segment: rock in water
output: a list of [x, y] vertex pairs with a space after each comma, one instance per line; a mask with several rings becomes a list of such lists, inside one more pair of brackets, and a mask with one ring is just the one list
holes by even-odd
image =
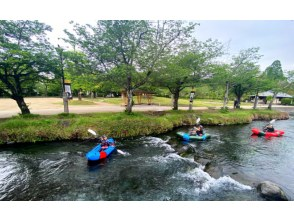
[[288, 201], [288, 199], [285, 194], [283, 190], [277, 185], [276, 184], [269, 181], [265, 181], [260, 183], [257, 185], [257, 190], [260, 194], [263, 197], [268, 200], [273, 201]]

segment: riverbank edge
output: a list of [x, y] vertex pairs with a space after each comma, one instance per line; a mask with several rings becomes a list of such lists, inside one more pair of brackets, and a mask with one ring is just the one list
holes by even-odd
[[89, 128], [97, 132], [98, 136], [104, 134], [112, 137], [116, 139], [125, 138], [131, 138], [139, 136], [156, 135], [165, 133], [179, 127], [192, 125], [196, 123], [196, 118], [200, 117], [200, 123], [204, 125], [230, 125], [250, 123], [255, 120], [262, 120], [269, 121], [273, 119], [282, 120], [289, 119], [289, 113], [272, 110], [260, 110], [236, 109], [223, 112], [219, 110], [171, 111], [159, 111], [137, 112], [130, 115], [123, 113], [104, 113], [78, 114], [61, 114], [50, 116], [31, 115], [24, 117], [22, 115], [0, 121], [0, 147], [3, 146], [27, 143], [59, 141], [76, 141], [97, 138], [87, 132]]

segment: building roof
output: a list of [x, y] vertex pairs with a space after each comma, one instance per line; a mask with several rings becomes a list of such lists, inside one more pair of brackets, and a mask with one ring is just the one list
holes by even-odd
[[[286, 93], [283, 93], [279, 92], [276, 96], [276, 98], [291, 98], [294, 97]], [[258, 94], [258, 96], [265, 96], [263, 97], [273, 96], [273, 93], [270, 89], [269, 91], [263, 92]]]

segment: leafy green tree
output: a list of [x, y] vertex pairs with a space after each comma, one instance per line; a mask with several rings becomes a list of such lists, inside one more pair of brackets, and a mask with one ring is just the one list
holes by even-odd
[[168, 88], [170, 92], [173, 96], [173, 110], [178, 110], [178, 101], [180, 94], [181, 91], [185, 88], [192, 85], [190, 80], [193, 80], [193, 75], [192, 77], [191, 71], [188, 67], [184, 65], [183, 59], [184, 58], [179, 55], [177, 56], [173, 56], [163, 62], [162, 63], [162, 67], [158, 69], [157, 73], [152, 77], [152, 84], [162, 87], [164, 87]]
[[[153, 78], [153, 82], [159, 86], [163, 87], [167, 87], [173, 96], [173, 110], [178, 110], [178, 100], [181, 92], [184, 88], [188, 87], [192, 87], [193, 92], [195, 84], [200, 82], [211, 76], [214, 65], [215, 58], [223, 54], [222, 49], [222, 45], [217, 41], [212, 41], [210, 38], [208, 41], [202, 42], [194, 40], [191, 42], [189, 46], [185, 45], [178, 49], [180, 52], [176, 55], [171, 56], [165, 60], [160, 64], [159, 70]], [[193, 97], [190, 97], [190, 109], [192, 109]]]
[[43, 23], [36, 21], [20, 20], [16, 21], [0, 20], [0, 91], [16, 101], [23, 115], [24, 114], [29, 114], [30, 110], [24, 100], [24, 97], [27, 93], [26, 89], [32, 86], [41, 78], [46, 77], [46, 74], [52, 70], [53, 63], [51, 59], [52, 55], [52, 48], [46, 37], [46, 32], [51, 31], [51, 27]]
[[254, 100], [253, 109], [255, 109], [257, 108], [258, 100], [258, 96], [260, 91], [262, 91], [269, 90], [271, 87], [271, 82], [265, 74], [266, 73], [260, 73], [262, 74], [258, 74], [258, 75], [255, 79], [252, 85], [252, 91], [256, 92], [255, 93], [255, 97]]
[[97, 73], [108, 74], [111, 82], [123, 87], [127, 91], [128, 103], [125, 111], [131, 114], [133, 102], [132, 101], [133, 91], [146, 83], [148, 79], [156, 68], [158, 63], [165, 55], [175, 51], [178, 46], [189, 38], [196, 25], [192, 23], [188, 24], [182, 21], [157, 21], [157, 22], [137, 20], [117, 20], [113, 21], [110, 20], [106, 21], [98, 21], [95, 26], [74, 24], [74, 33], [66, 31], [68, 38], [65, 40], [70, 43], [76, 48], [82, 50], [95, 69]]
[[[206, 84], [210, 86], [210, 88], [214, 91], [218, 90], [223, 91], [224, 95], [222, 97], [224, 98], [223, 107], [224, 108], [226, 108], [229, 100], [229, 89], [232, 78], [231, 73], [230, 65], [228, 64], [219, 63], [214, 65], [211, 71], [213, 73], [212, 77], [211, 77], [206, 80]], [[225, 88], [224, 86], [225, 84]]]
[[258, 54], [259, 48], [250, 48], [246, 50], [241, 50], [239, 54], [237, 56], [233, 56], [233, 61], [230, 66], [230, 74], [231, 78], [230, 81], [232, 88], [232, 90], [236, 97], [237, 101], [237, 107], [240, 107], [241, 99], [242, 97], [245, 93], [253, 90], [256, 80], [256, 78], [260, 72], [259, 66], [257, 64], [258, 60], [262, 57]]
[[100, 81], [94, 68], [92, 68], [91, 63], [87, 58], [87, 57], [84, 53], [77, 51], [73, 50], [75, 51], [66, 51], [64, 52], [65, 64], [65, 77], [71, 81], [71, 87], [73, 91], [78, 93], [79, 100], [83, 99], [82, 98], [82, 91], [95, 91], [98, 87], [99, 89], [99, 83]]
[[277, 96], [278, 92], [284, 91], [288, 86], [289, 85], [286, 78], [283, 73], [281, 62], [279, 60], [275, 60], [270, 66], [266, 68], [265, 72], [265, 76], [268, 78], [271, 89], [273, 93], [273, 96], [269, 103], [268, 108], [268, 109], [272, 109], [272, 105], [274, 100], [276, 99], [276, 94]]

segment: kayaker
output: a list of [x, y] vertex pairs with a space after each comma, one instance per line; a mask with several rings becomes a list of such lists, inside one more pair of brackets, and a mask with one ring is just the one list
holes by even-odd
[[110, 145], [110, 143], [109, 143], [106, 135], [102, 135], [100, 139], [101, 141], [101, 149], [103, 150], [107, 149]]
[[196, 136], [197, 134], [197, 129], [195, 125], [190, 131], [189, 134], [191, 136]]
[[263, 129], [264, 132], [274, 132], [274, 128], [272, 124], [267, 124]]
[[203, 126], [202, 125], [198, 125], [196, 128], [197, 130], [196, 131], [196, 135], [201, 136], [203, 135], [204, 131], [203, 130]]

